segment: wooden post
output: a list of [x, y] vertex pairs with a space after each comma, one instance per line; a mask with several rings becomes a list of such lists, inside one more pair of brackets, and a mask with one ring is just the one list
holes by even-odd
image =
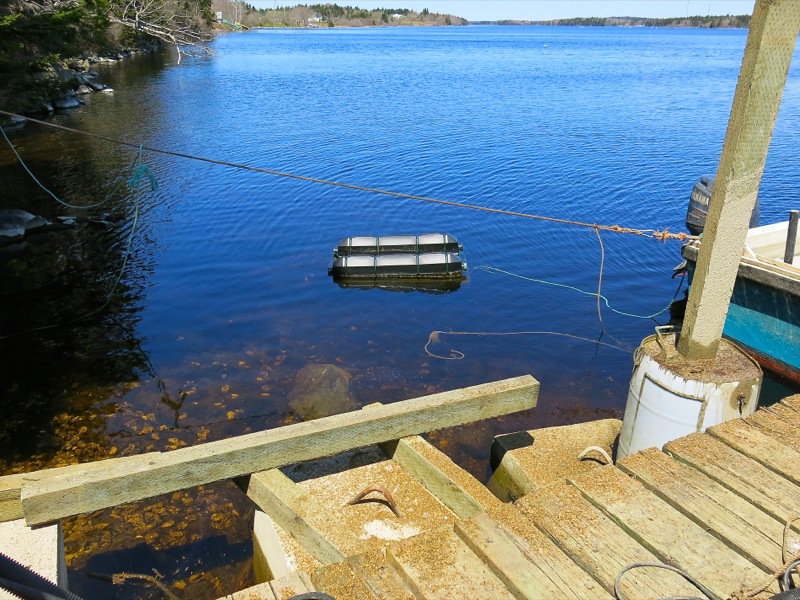
[[796, 0], [757, 0], [755, 6], [714, 188], [678, 347], [681, 354], [689, 360], [709, 359], [716, 356], [726, 317], [751, 214], [755, 203], [767, 153], [800, 26], [800, 3]]

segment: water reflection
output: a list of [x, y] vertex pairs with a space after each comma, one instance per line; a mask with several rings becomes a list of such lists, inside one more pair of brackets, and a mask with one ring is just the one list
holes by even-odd
[[357, 289], [366, 290], [375, 289], [390, 292], [398, 292], [402, 293], [417, 292], [435, 294], [443, 294], [455, 292], [460, 289], [462, 281], [460, 279], [428, 280], [408, 280], [398, 279], [394, 280], [358, 279], [337, 279], [333, 281], [340, 287], [346, 289]]
[[[137, 380], [148, 361], [135, 332], [140, 306], [142, 279], [130, 278], [114, 289], [124, 260], [127, 223], [125, 217], [131, 197], [118, 184], [119, 173], [96, 163], [88, 151], [65, 170], [78, 171], [100, 189], [110, 190], [107, 203], [92, 214], [115, 220], [110, 230], [98, 229], [85, 222], [69, 228], [27, 235], [23, 242], [0, 248], [0, 275], [4, 310], [0, 319], [0, 359], [3, 365], [3, 407], [6, 417], [0, 425], [0, 464], [7, 468], [16, 461], [27, 460], [47, 464], [64, 439], [76, 435], [69, 425], [75, 416], [83, 415], [92, 423], [75, 426], [82, 444], [104, 444], [104, 420], [98, 417], [114, 410], [114, 389]], [[12, 192], [3, 196], [2, 208], [17, 208], [21, 198], [27, 198], [23, 208], [49, 218], [65, 214], [87, 216], [85, 211], [76, 211], [56, 204], [26, 176], [22, 178], [7, 148], [0, 155], [0, 173]], [[49, 147], [42, 154], [28, 153], [29, 167], [36, 173], [53, 174], [63, 168], [64, 156], [54, 157]], [[98, 449], [93, 446], [91, 452], [57, 460], [86, 460], [96, 457]], [[70, 449], [79, 454], [78, 445]]]

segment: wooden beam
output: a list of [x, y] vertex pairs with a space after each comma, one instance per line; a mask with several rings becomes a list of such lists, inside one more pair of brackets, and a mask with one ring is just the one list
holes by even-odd
[[539, 384], [531, 375], [518, 377], [328, 417], [164, 453], [152, 453], [121, 463], [113, 459], [87, 471], [22, 483], [22, 503], [26, 521], [30, 525], [49, 523], [58, 519], [213, 482], [232, 478], [285, 465], [335, 454], [351, 449], [530, 409], [536, 406]]
[[[448, 508], [461, 518], [469, 518], [487, 509], [483, 504], [455, 481], [453, 476], [458, 477], [460, 468], [444, 457], [447, 461], [440, 461], [438, 465], [431, 462], [430, 457], [439, 452], [423, 439], [415, 436], [383, 444], [381, 448], [397, 463], [407, 470], [411, 476], [424, 485], [427, 490]], [[486, 495], [492, 496], [481, 486]], [[470, 477], [465, 471], [463, 475]]]
[[766, 157], [800, 26], [800, 4], [795, 0], [756, 1], [749, 29], [746, 47], [708, 213], [702, 243], [688, 300], [678, 350], [688, 360], [710, 359], [716, 356], [726, 317], [752, 210], [755, 204]]
[[0, 477], [0, 522], [10, 521], [23, 518], [24, 514], [21, 502], [21, 492], [23, 484], [42, 480], [49, 477], [62, 476], [75, 476], [100, 468], [112, 461], [117, 465], [121, 465], [128, 461], [135, 462], [142, 460], [141, 456], [123, 457], [87, 463], [69, 465], [31, 472], [8, 475]]

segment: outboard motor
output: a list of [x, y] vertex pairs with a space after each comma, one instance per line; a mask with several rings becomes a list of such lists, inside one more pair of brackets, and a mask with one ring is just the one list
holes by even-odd
[[[686, 225], [689, 231], [693, 235], [699, 235], [703, 232], [708, 212], [709, 204], [711, 198], [715, 180], [715, 176], [711, 175], [705, 175], [700, 177], [693, 187], [690, 195], [690, 199], [686, 217]], [[759, 226], [759, 201], [757, 197], [752, 213], [749, 226], [751, 228]]]

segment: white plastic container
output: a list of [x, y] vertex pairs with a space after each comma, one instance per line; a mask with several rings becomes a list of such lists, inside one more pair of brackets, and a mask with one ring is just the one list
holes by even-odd
[[659, 331], [656, 335], [645, 338], [636, 353], [617, 454], [617, 459], [650, 447], [660, 448], [667, 442], [732, 419], [745, 417], [756, 411], [763, 373], [757, 363], [742, 350], [727, 340], [722, 340], [717, 360], [688, 362], [677, 354], [675, 347], [675, 334]]

